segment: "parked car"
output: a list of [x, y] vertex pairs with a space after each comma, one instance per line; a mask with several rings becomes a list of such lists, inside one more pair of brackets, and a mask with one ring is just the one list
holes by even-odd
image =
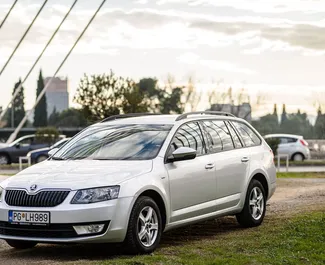
[[149, 253], [157, 248], [163, 232], [182, 226], [201, 221], [227, 215], [236, 215], [238, 222], [245, 227], [255, 227], [262, 223], [266, 210], [266, 202], [274, 193], [276, 186], [276, 170], [271, 149], [257, 131], [245, 121], [228, 114], [216, 112], [194, 112], [181, 115], [162, 115], [152, 116], [140, 114], [113, 116], [89, 127], [74, 137], [60, 149], [52, 149], [48, 160], [30, 167], [1, 183], [0, 222], [0, 238], [6, 240], [9, 245], [19, 249], [32, 248], [38, 243], [91, 243], [124, 242], [127, 250], [133, 253]]
[[[27, 135], [17, 139], [13, 142], [11, 144], [1, 143], [0, 146], [0, 164], [5, 164], [18, 163], [19, 161], [19, 157], [24, 156], [26, 156], [28, 152], [32, 150], [39, 149], [45, 147], [47, 147], [51, 144], [44, 141], [39, 141], [36, 135]], [[59, 138], [61, 138], [65, 137], [64, 135], [60, 135]]]
[[48, 152], [53, 149], [55, 148], [59, 148], [65, 144], [71, 138], [64, 138], [56, 143], [50, 147], [47, 147], [35, 150], [28, 153], [27, 156], [31, 158], [31, 163], [33, 164], [41, 162], [49, 158]]
[[269, 134], [264, 136], [265, 140], [276, 139], [280, 142], [279, 143], [277, 150], [277, 154], [284, 155], [288, 155], [290, 160], [297, 161], [303, 161], [307, 159], [310, 159], [310, 151], [308, 145], [308, 143], [304, 140], [303, 136], [288, 134]]

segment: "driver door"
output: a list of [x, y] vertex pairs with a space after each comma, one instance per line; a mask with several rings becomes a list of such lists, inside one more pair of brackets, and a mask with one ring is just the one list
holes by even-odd
[[179, 128], [170, 144], [167, 155], [170, 156], [174, 151], [180, 147], [189, 147], [195, 149], [197, 152], [197, 157], [194, 159], [167, 163], [165, 166], [169, 176], [172, 217], [171, 218], [171, 222], [178, 221], [214, 212], [216, 208], [215, 204], [216, 194], [217, 194], [216, 187], [215, 165], [211, 155], [208, 155], [206, 149], [203, 138], [201, 129], [197, 122], [191, 122], [184, 124]]

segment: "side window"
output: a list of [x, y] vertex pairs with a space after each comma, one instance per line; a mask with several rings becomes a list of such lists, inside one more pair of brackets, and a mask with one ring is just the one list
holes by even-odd
[[19, 142], [20, 146], [25, 147], [32, 145], [34, 141], [34, 138], [30, 137], [30, 138], [23, 139], [23, 140]]
[[235, 147], [236, 148], [242, 148], [243, 146], [237, 134], [230, 123], [228, 122], [227, 121], [227, 126], [229, 129], [230, 134], [233, 140]]
[[215, 120], [217, 121], [206, 121], [202, 122], [206, 132], [207, 132], [207, 136], [208, 140], [207, 144], [208, 150], [212, 153], [226, 151], [234, 149], [234, 146], [230, 134], [226, 125], [223, 121], [219, 121]]
[[297, 139], [288, 137], [282, 137], [280, 140], [281, 144], [294, 143], [298, 140]]
[[197, 156], [203, 155], [207, 153], [206, 152], [203, 141], [203, 137], [200, 129], [197, 122], [191, 122], [183, 125], [179, 128], [172, 141], [168, 152], [168, 156], [169, 156], [177, 149], [181, 147], [189, 147], [195, 149], [197, 152]]
[[233, 122], [233, 123], [235, 127], [238, 131], [242, 138], [245, 144], [245, 146], [255, 146], [261, 144], [261, 139], [257, 136], [253, 130], [246, 125], [247, 124], [237, 122]]

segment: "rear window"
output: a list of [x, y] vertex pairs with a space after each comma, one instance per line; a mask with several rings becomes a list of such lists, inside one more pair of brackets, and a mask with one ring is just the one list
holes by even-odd
[[261, 144], [261, 140], [259, 136], [249, 127], [246, 124], [238, 122], [232, 122], [239, 133], [244, 142], [245, 146], [249, 147], [252, 146], [260, 145]]

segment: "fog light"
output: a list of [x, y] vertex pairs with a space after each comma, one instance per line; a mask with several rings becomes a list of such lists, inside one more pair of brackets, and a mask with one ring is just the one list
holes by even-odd
[[94, 234], [102, 232], [104, 228], [104, 224], [92, 224], [94, 225], [77, 226], [73, 226], [73, 227], [75, 231], [78, 235], [90, 234]]

